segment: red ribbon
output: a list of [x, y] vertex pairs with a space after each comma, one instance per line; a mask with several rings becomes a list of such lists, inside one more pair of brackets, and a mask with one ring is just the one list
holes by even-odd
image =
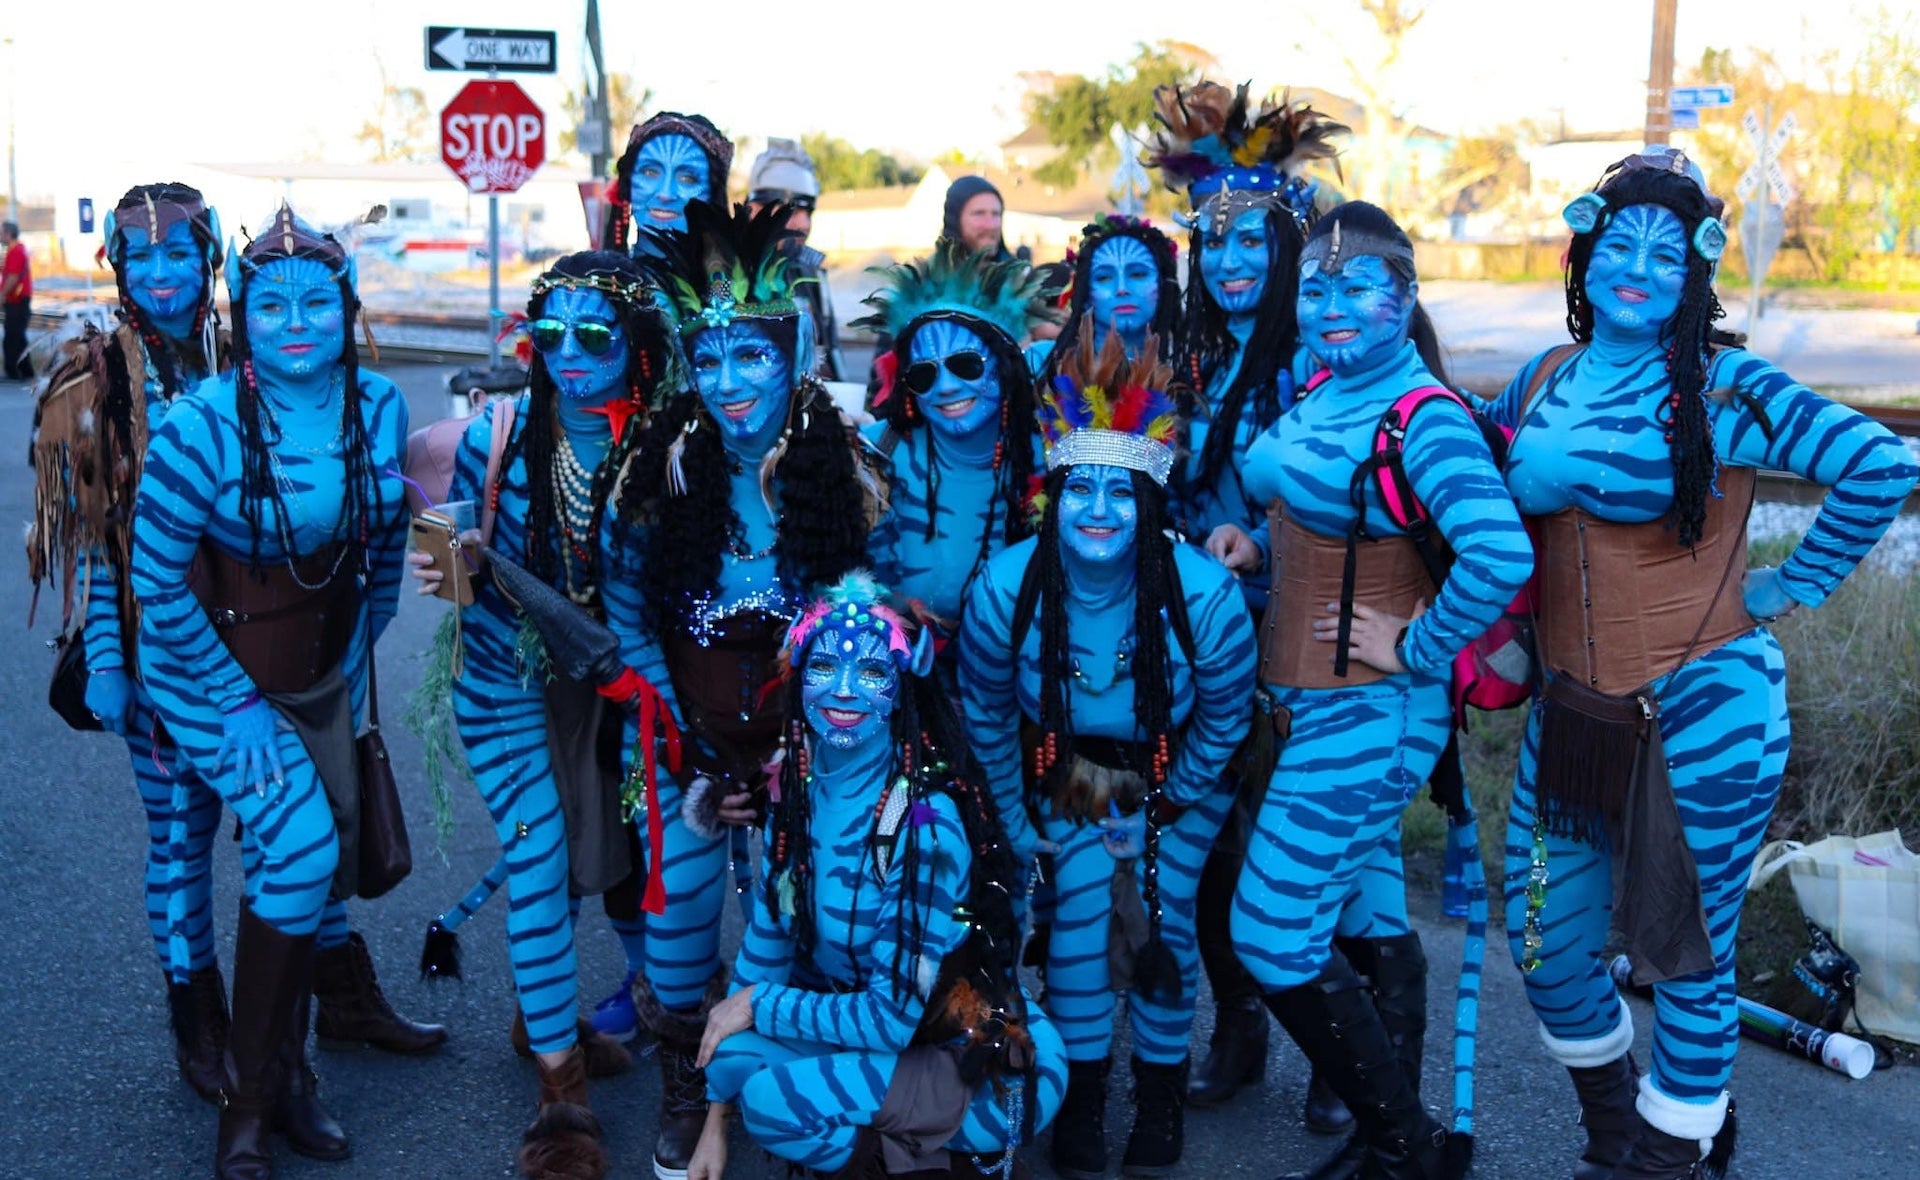
[[638, 712], [640, 748], [643, 762], [648, 833], [648, 877], [642, 904], [644, 912], [656, 915], [664, 913], [666, 901], [663, 873], [664, 851], [664, 829], [657, 779], [656, 733], [665, 741], [667, 769], [677, 775], [682, 763], [681, 736], [670, 709], [657, 689], [628, 667], [613, 686], [628, 686], [626, 702]]
[[884, 406], [893, 392], [898, 364], [898, 356], [892, 349], [888, 349], [874, 360], [873, 368], [878, 380], [878, 387], [871, 400], [871, 407], [876, 410]]
[[584, 412], [591, 414], [600, 414], [608, 417], [613, 441], [617, 444], [622, 438], [628, 423], [639, 408], [638, 404], [630, 398], [621, 397], [608, 400], [603, 406], [588, 408]]

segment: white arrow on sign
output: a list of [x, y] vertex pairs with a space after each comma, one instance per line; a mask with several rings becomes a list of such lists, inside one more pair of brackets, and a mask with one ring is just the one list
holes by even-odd
[[506, 63], [524, 66], [548, 66], [552, 64], [550, 43], [545, 38], [526, 38], [495, 36], [476, 36], [463, 29], [452, 31], [432, 46], [433, 52], [459, 69]]

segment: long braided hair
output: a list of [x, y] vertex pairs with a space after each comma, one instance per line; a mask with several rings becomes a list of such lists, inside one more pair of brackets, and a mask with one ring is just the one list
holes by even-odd
[[628, 251], [634, 243], [630, 194], [631, 179], [641, 146], [653, 139], [668, 134], [685, 135], [696, 143], [708, 158], [709, 176], [707, 200], [716, 207], [725, 208], [733, 145], [708, 118], [698, 114], [685, 115], [675, 112], [660, 112], [633, 128], [626, 148], [616, 162], [614, 180], [609, 193], [607, 217], [601, 241], [604, 249]]
[[[367, 551], [374, 505], [378, 498], [359, 376], [355, 330], [361, 310], [347, 253], [331, 234], [319, 235], [296, 219], [291, 209], [283, 204], [268, 230], [250, 241], [229, 270], [236, 407], [242, 461], [240, 506], [250, 539], [249, 563], [255, 577], [265, 577], [261, 549], [265, 518], [263, 507], [269, 500], [287, 539], [292, 536], [288, 506], [274, 471], [271, 447], [280, 441], [278, 428], [268, 438], [267, 422], [271, 415], [252, 358], [246, 322], [247, 301], [259, 269], [272, 262], [298, 258], [318, 262], [329, 270], [339, 291], [344, 311], [343, 343], [338, 362], [344, 368], [341, 432], [345, 471], [345, 516], [335, 530], [335, 539], [346, 546], [340, 569], [370, 574]], [[301, 555], [288, 552], [285, 560], [297, 561]]]
[[1575, 342], [1590, 343], [1594, 334], [1594, 310], [1585, 290], [1586, 273], [1598, 238], [1603, 234], [1614, 213], [1634, 205], [1658, 205], [1677, 215], [1688, 237], [1687, 269], [1677, 310], [1661, 331], [1670, 390], [1657, 415], [1670, 446], [1674, 475], [1673, 501], [1668, 518], [1680, 547], [1691, 548], [1700, 540], [1717, 467], [1704, 394], [1712, 344], [1730, 344], [1735, 338], [1712, 327], [1725, 313], [1712, 286], [1714, 264], [1691, 245], [1693, 233], [1702, 221], [1716, 213], [1712, 198], [1687, 176], [1660, 169], [1626, 167], [1604, 178], [1595, 192], [1606, 201], [1607, 211], [1589, 232], [1573, 234], [1565, 280], [1568, 328]]
[[1145, 246], [1154, 261], [1157, 275], [1157, 309], [1146, 330], [1163, 341], [1176, 341], [1183, 313], [1176, 245], [1173, 240], [1146, 220], [1104, 214], [1081, 229], [1081, 237], [1073, 257], [1067, 316], [1053, 351], [1048, 355], [1044, 377], [1056, 371], [1060, 359], [1069, 353], [1077, 341], [1090, 298], [1091, 274], [1095, 253], [1105, 243], [1119, 237], [1130, 237]]
[[[641, 268], [626, 254], [605, 250], [565, 255], [537, 279], [526, 310], [529, 323], [543, 318], [551, 290], [562, 286], [601, 291], [612, 304], [629, 350], [624, 385], [635, 410], [593, 474], [591, 497], [592, 514], [586, 537], [572, 542], [574, 561], [589, 572], [588, 585], [597, 587], [598, 534], [615, 481], [643, 433], [647, 409], [668, 373], [676, 345]], [[542, 351], [534, 348], [530, 377], [529, 410], [525, 427], [503, 452], [501, 471], [511, 470], [516, 457], [524, 458], [527, 476], [526, 569], [549, 583], [562, 567], [560, 552], [565, 527], [558, 517], [551, 476], [557, 439], [559, 394]], [[497, 487], [486, 494], [498, 497]]]
[[[1296, 302], [1300, 253], [1305, 234], [1290, 212], [1278, 204], [1267, 207], [1264, 220], [1268, 235], [1268, 272], [1249, 341], [1249, 349], [1211, 416], [1198, 473], [1191, 482], [1203, 488], [1215, 488], [1231, 460], [1242, 417], [1249, 414], [1256, 432], [1263, 432], [1279, 418], [1282, 409], [1276, 378], [1291, 365], [1298, 343]], [[1177, 373], [1190, 387], [1182, 392], [1183, 410], [1190, 418], [1201, 411], [1208, 375], [1232, 361], [1240, 346], [1228, 329], [1228, 316], [1212, 298], [1199, 274], [1201, 251], [1206, 234], [1204, 221], [1194, 226], [1189, 235], [1190, 275], [1186, 290]], [[1176, 478], [1187, 484], [1185, 464], [1176, 467]]]

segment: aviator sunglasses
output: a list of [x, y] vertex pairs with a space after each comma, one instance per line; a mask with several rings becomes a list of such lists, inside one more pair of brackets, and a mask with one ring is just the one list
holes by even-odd
[[558, 319], [542, 318], [529, 326], [532, 343], [543, 352], [553, 352], [561, 347], [567, 334], [571, 330], [583, 351], [588, 355], [596, 357], [604, 356], [610, 352], [614, 343], [614, 329], [608, 325], [586, 322], [571, 325]]
[[903, 378], [909, 390], [916, 394], [924, 394], [930, 391], [936, 382], [942, 365], [957, 378], [963, 381], [977, 380], [984, 375], [987, 360], [980, 352], [969, 350], [948, 355], [942, 361], [926, 360], [913, 363], [904, 370]]

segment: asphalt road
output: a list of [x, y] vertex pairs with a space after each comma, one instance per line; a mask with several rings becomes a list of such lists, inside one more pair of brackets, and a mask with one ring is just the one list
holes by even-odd
[[[26, 1180], [197, 1179], [208, 1175], [216, 1115], [176, 1080], [163, 995], [140, 900], [145, 827], [120, 742], [67, 731], [43, 703], [58, 607], [44, 602], [35, 625], [26, 627], [29, 596], [20, 549], [9, 547], [0, 572], [0, 616], [17, 628], [0, 650], [5, 722], [0, 739], [0, 889], [13, 900], [0, 924], [0, 974], [16, 981], [1, 1000], [0, 1175]], [[329, 1166], [281, 1153], [282, 1176], [334, 1180], [508, 1177], [520, 1133], [534, 1112], [535, 1072], [506, 1046], [513, 1005], [500, 900], [464, 928], [466, 982], [425, 987], [414, 974], [424, 924], [458, 897], [498, 853], [475, 792], [456, 788], [457, 831], [436, 857], [418, 741], [391, 722], [387, 736], [402, 779], [416, 846], [415, 874], [385, 899], [351, 906], [355, 924], [368, 938], [389, 995], [405, 1013], [450, 1024], [453, 1041], [439, 1056], [403, 1060], [367, 1052], [313, 1054], [327, 1102], [353, 1136], [353, 1160]], [[1751, 1180], [1908, 1178], [1920, 1171], [1920, 1071], [1896, 1067], [1856, 1083], [1802, 1060], [1747, 1042], [1735, 1080], [1742, 1121], [1740, 1172]], [[1476, 1175], [1489, 1180], [1566, 1176], [1580, 1140], [1569, 1083], [1542, 1051], [1516, 975], [1496, 942], [1489, 960], [1481, 1006]], [[1184, 1175], [1267, 1177], [1312, 1162], [1333, 1145], [1300, 1130], [1303, 1059], [1276, 1034], [1266, 1086], [1224, 1109], [1190, 1114]], [[631, 1074], [593, 1087], [617, 1177], [645, 1176], [658, 1098], [658, 1070], [646, 1059]], [[1448, 1085], [1452, 1002], [1463, 931], [1437, 919], [1435, 899], [1419, 889], [1413, 901], [1435, 970], [1427, 1079], [1432, 1100]], [[441, 603], [408, 597], [379, 651], [391, 714], [415, 683]], [[622, 975], [616, 941], [591, 903], [579, 946], [586, 999], [604, 995]], [[222, 839], [216, 856], [222, 960], [231, 963], [232, 911], [238, 897], [237, 846]], [[409, 394], [417, 424], [440, 414], [439, 369], [403, 365], [386, 370]], [[31, 481], [17, 458], [0, 464], [0, 519], [28, 519]], [[0, 437], [23, 449], [31, 408], [21, 387], [0, 384]], [[1116, 1160], [1125, 1136], [1125, 1064], [1116, 1067], [1110, 1134]], [[756, 1151], [736, 1142], [735, 1176], [779, 1175]], [[1648, 1061], [1649, 1006], [1635, 1001], [1640, 1061]], [[1203, 1001], [1197, 1044], [1212, 1018]]]

